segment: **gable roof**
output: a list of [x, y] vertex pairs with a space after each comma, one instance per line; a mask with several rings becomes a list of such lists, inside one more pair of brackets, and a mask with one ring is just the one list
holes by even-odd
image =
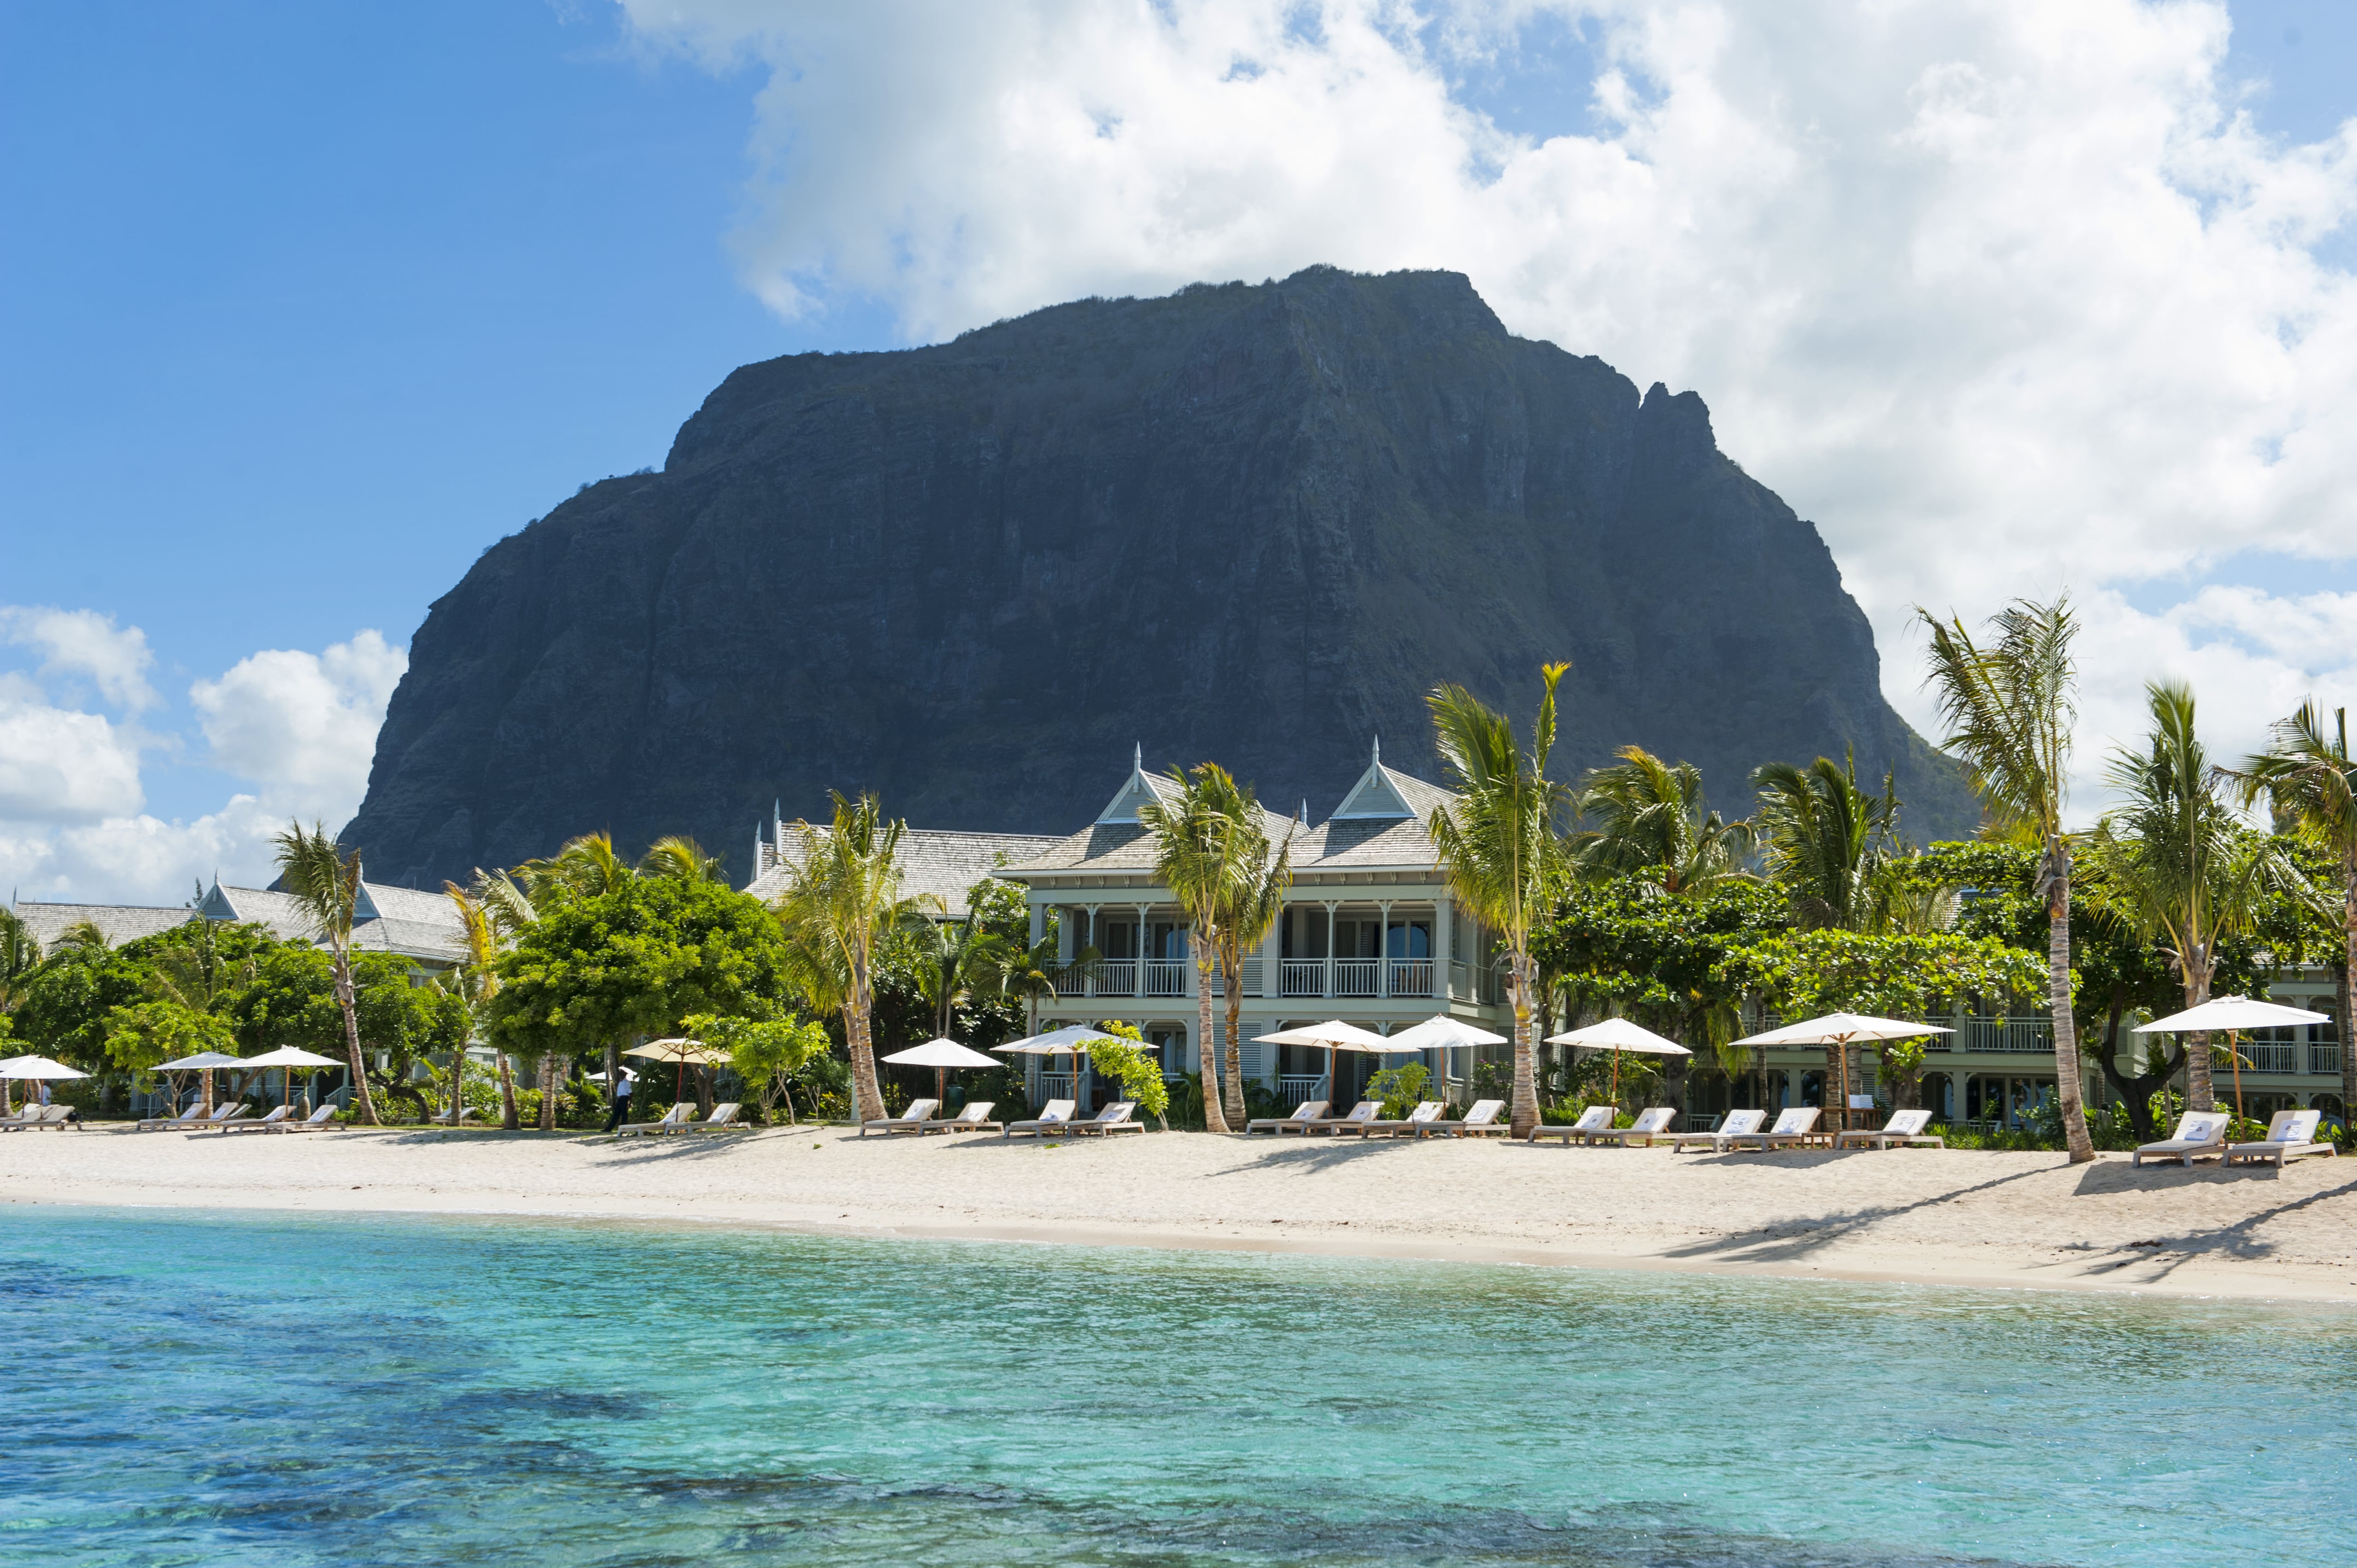
[[14, 905], [14, 912], [46, 951], [52, 950], [68, 928], [84, 922], [97, 926], [110, 948], [169, 930], [193, 918], [188, 906], [161, 907], [21, 902]]
[[[389, 952], [438, 964], [462, 961], [467, 952], [464, 928], [454, 907], [441, 895], [363, 881], [356, 906], [352, 939], [355, 950]], [[262, 924], [282, 941], [315, 941], [317, 931], [294, 896], [272, 890], [235, 886], [216, 883], [197, 907], [197, 913], [212, 919]]]

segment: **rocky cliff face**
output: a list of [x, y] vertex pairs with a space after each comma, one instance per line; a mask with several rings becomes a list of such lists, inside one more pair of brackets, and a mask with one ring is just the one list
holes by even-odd
[[1329, 811], [1381, 735], [1387, 762], [1437, 779], [1422, 699], [1437, 682], [1460, 681], [1527, 722], [1542, 661], [1568, 658], [1560, 766], [1568, 776], [1631, 741], [1701, 765], [1718, 805], [1747, 811], [1750, 767], [1856, 748], [1862, 774], [1896, 766], [1911, 837], [1959, 832], [1975, 815], [1958, 778], [1882, 701], [1871, 632], [1813, 528], [1718, 452], [1700, 398], [1637, 387], [1601, 361], [1511, 336], [1458, 274], [1353, 275], [1321, 267], [1269, 285], [1195, 286], [1165, 299], [1074, 302], [914, 351], [785, 358], [737, 371], [682, 429], [662, 473], [605, 480], [489, 551], [427, 617], [382, 733], [366, 800], [344, 837], [365, 849], [371, 879], [425, 885], [549, 851], [571, 832], [606, 828], [630, 851], [664, 832], [692, 832], [742, 875], [749, 832], [780, 798], [789, 815], [823, 813], [829, 788], [877, 790], [888, 810], [921, 826], [1064, 832], [1086, 822], [1119, 781], [1136, 741], [1153, 768], [1217, 757], [1277, 805]]

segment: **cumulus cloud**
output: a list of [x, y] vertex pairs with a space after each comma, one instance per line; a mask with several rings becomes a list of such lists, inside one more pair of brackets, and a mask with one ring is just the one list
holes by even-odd
[[318, 654], [284, 650], [260, 651], [242, 660], [216, 680], [196, 682], [189, 693], [216, 766], [242, 778], [274, 788], [274, 793], [319, 814], [350, 814], [364, 789], [376, 735], [393, 691], [405, 670], [407, 655], [371, 629]]
[[[37, 682], [21, 672], [0, 672], [0, 882], [27, 899], [178, 904], [217, 872], [229, 881], [260, 885], [273, 875], [271, 839], [293, 817], [340, 825], [358, 806], [387, 702], [405, 667], [406, 654], [371, 629], [318, 653], [275, 649], [249, 655], [216, 678], [194, 682], [188, 694], [206, 743], [206, 760], [242, 783], [220, 808], [190, 817], [161, 817], [143, 810], [142, 752], [172, 748], [176, 736], [145, 737], [95, 714], [50, 704]], [[43, 612], [54, 627], [99, 627], [142, 655], [139, 667], [117, 661], [114, 671], [145, 668], [145, 638], [87, 612]], [[94, 655], [75, 668], [97, 681]], [[57, 638], [69, 650], [101, 645]], [[20, 639], [47, 652], [51, 642]]]
[[[2306, 146], [2262, 134], [2222, 70], [2231, 22], [2223, 5], [2137, 0], [1477, 0], [1418, 6], [1403, 0], [1196, 0], [780, 8], [747, 0], [620, 0], [641, 39], [712, 62], [761, 61], [748, 213], [734, 238], [748, 285], [787, 317], [856, 295], [888, 302], [920, 342], [1078, 295], [1161, 292], [1194, 280], [1280, 275], [1308, 263], [1463, 270], [1512, 328], [1706, 396], [1726, 449], [1820, 526], [1883, 640], [1886, 690], [1928, 729], [1909, 613], [1917, 603], [1977, 618], [2012, 596], [2077, 585], [2089, 609], [2089, 753], [2146, 677], [2176, 672], [2200, 681], [2212, 712], [2258, 718], [2349, 661], [2283, 629], [2309, 616], [2328, 649], [2347, 650], [2352, 628], [2333, 610], [2249, 594], [2139, 617], [2122, 587], [2201, 573], [2242, 551], [2345, 560], [2357, 467], [2357, 289], [2319, 250], [2357, 210], [2357, 124]], [[1582, 34], [1584, 122], [1544, 138], [1501, 130], [1466, 87], [1567, 32]]]
[[157, 696], [145, 677], [153, 661], [142, 629], [116, 628], [113, 618], [90, 609], [65, 610], [53, 607], [0, 606], [0, 642], [38, 650], [44, 657], [38, 674], [88, 679], [105, 702], [132, 714], [155, 704]]

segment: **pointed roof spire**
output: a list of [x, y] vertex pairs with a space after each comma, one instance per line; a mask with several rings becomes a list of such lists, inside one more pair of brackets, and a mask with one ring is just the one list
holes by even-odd
[[1298, 822], [1305, 827], [1308, 825], [1306, 798], [1302, 798], [1298, 813]]
[[1371, 765], [1380, 768], [1381, 764], [1380, 745], [1380, 737], [1378, 733], [1373, 738], [1371, 756]]
[[1142, 773], [1143, 768], [1142, 751], [1142, 743], [1134, 743], [1134, 769]]

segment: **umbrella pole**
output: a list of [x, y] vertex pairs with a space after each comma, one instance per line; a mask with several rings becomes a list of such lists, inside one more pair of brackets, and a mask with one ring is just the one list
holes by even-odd
[[2229, 1030], [2230, 1056], [2232, 1059], [2236, 1107], [2235, 1114], [2237, 1122], [2244, 1120], [2239, 1071], [2240, 1060], [2238, 1031]]
[[945, 1068], [937, 1068], [937, 1081], [936, 1110], [937, 1113], [945, 1101]]

